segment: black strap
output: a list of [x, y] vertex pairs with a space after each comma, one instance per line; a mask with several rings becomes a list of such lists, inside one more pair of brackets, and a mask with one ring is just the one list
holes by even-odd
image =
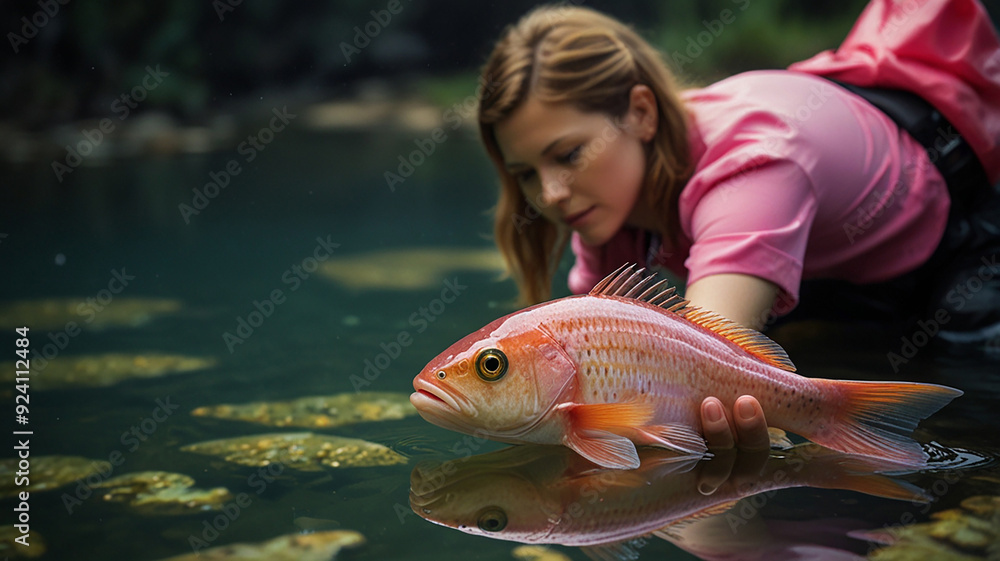
[[975, 202], [975, 197], [989, 192], [991, 188], [984, 169], [975, 152], [944, 115], [925, 100], [912, 92], [897, 89], [862, 87], [830, 79], [835, 83], [863, 98], [883, 112], [924, 147], [929, 157], [946, 181], [953, 203], [971, 207]]

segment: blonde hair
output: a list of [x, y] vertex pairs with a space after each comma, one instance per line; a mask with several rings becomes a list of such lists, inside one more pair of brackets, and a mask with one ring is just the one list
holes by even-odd
[[525, 304], [540, 302], [550, 297], [552, 280], [568, 238], [566, 229], [541, 218], [524, 196], [516, 179], [506, 169], [494, 132], [495, 125], [508, 117], [531, 95], [547, 103], [569, 103], [580, 111], [603, 113], [618, 122], [628, 110], [631, 89], [640, 83], [650, 87], [656, 98], [658, 114], [657, 133], [645, 147], [647, 164], [642, 192], [649, 207], [659, 209], [659, 230], [675, 241], [678, 229], [677, 200], [690, 174], [686, 119], [674, 77], [658, 53], [631, 28], [614, 19], [587, 8], [567, 6], [542, 6], [525, 15], [518, 23], [505, 29], [483, 68], [480, 79], [486, 83], [480, 96], [478, 119], [482, 141], [499, 174], [502, 183], [494, 221], [495, 240]]

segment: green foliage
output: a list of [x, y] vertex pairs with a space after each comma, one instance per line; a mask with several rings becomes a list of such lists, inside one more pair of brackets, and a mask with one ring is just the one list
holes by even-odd
[[[225, 102], [258, 96], [259, 91], [309, 90], [318, 98], [349, 93], [354, 82], [375, 76], [393, 85], [414, 83], [419, 94], [444, 108], [464, 99], [476, 90], [476, 72], [503, 24], [514, 21], [536, 3], [531, 0], [482, 5], [482, 17], [473, 17], [465, 0], [436, 0], [424, 3], [400, 0], [402, 9], [352, 60], [345, 60], [343, 45], [353, 43], [356, 36], [390, 0], [342, 0], [334, 3], [318, 0], [284, 3], [277, 0], [166, 0], [162, 2], [113, 2], [109, 0], [89, 0], [67, 4], [49, 26], [10, 60], [7, 84], [0, 83], [0, 107], [7, 107], [10, 118], [33, 124], [107, 115], [110, 102], [139, 85], [148, 67], [159, 65], [171, 75], [144, 100], [141, 110], [154, 108], [197, 119]], [[686, 82], [707, 82], [748, 69], [782, 67], [839, 43], [864, 5], [862, 0], [799, 2], [795, 0], [679, 0], [651, 3], [636, 0], [603, 4], [594, 0], [594, 6], [629, 21], [670, 59], [675, 53], [688, 57], [678, 72]], [[26, 4], [2, 3], [0, 13], [9, 21], [20, 21]], [[684, 54], [691, 47], [698, 56]]]
[[711, 0], [707, 1], [660, 4], [656, 28], [646, 35], [654, 45], [661, 49], [668, 60], [673, 60], [675, 68], [684, 81], [691, 83], [707, 83], [737, 73], [754, 69], [783, 68], [794, 62], [808, 58], [825, 49], [835, 48], [846, 35], [864, 5], [864, 1], [856, 0], [841, 3], [834, 8], [823, 9], [822, 3], [807, 4], [790, 0]]

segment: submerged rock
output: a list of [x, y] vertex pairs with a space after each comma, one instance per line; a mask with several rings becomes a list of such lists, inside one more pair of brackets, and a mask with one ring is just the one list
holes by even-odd
[[30, 461], [30, 483], [26, 486], [14, 486], [15, 474], [18, 470], [18, 458], [8, 458], [0, 460], [0, 498], [12, 497], [17, 495], [20, 491], [28, 491], [33, 492], [53, 489], [66, 485], [95, 474], [105, 475], [111, 473], [112, 467], [110, 462], [75, 456], [31, 456]]
[[254, 467], [281, 464], [285, 467], [303, 471], [320, 471], [326, 468], [383, 466], [407, 463], [406, 458], [383, 445], [358, 439], [306, 433], [274, 433], [202, 442], [182, 447], [182, 451], [214, 456], [229, 462]]
[[289, 401], [265, 402], [254, 402], [242, 404], [224, 404], [200, 407], [190, 413], [195, 416], [244, 421], [279, 427], [329, 428], [370, 421], [395, 420], [416, 414], [407, 394], [395, 393], [346, 393], [327, 396], [312, 396]]
[[74, 322], [79, 328], [97, 330], [113, 327], [138, 327], [160, 316], [178, 312], [182, 307], [181, 301], [170, 299], [142, 298], [131, 298], [116, 296], [106, 303], [102, 303], [98, 298], [54, 298], [48, 299], [16, 301], [0, 304], [0, 329], [9, 329], [26, 326], [33, 330], [49, 331], [66, 329], [69, 322]]
[[880, 561], [913, 560], [970, 561], [998, 558], [1000, 539], [1000, 496], [975, 496], [964, 499], [960, 508], [937, 512], [931, 515], [933, 521], [905, 526], [893, 530], [874, 532], [863, 537], [890, 544], [871, 553], [869, 559]]
[[549, 547], [536, 545], [522, 545], [514, 548], [512, 554], [516, 559], [520, 559], [526, 561], [571, 561], [568, 556]]
[[160, 561], [332, 561], [342, 548], [357, 547], [365, 543], [365, 538], [358, 532], [347, 530], [285, 535], [261, 543], [238, 543], [219, 546], [197, 552], [171, 557]]
[[420, 290], [440, 286], [447, 277], [456, 271], [469, 271], [501, 274], [506, 269], [503, 260], [496, 248], [410, 248], [379, 251], [343, 257], [332, 258], [321, 265], [319, 274], [351, 290]]
[[167, 472], [148, 471], [121, 475], [102, 482], [94, 487], [104, 490], [102, 497], [105, 501], [124, 503], [139, 513], [147, 515], [183, 515], [212, 510], [220, 510], [225, 503], [233, 500], [233, 495], [224, 487], [209, 489], [193, 488], [194, 480], [187, 475]]
[[0, 555], [7, 559], [35, 558], [43, 555], [46, 551], [46, 546], [44, 541], [39, 533], [33, 530], [29, 530], [27, 537], [28, 546], [24, 546], [21, 542], [14, 541], [22, 535], [12, 524], [4, 524], [0, 529]]
[[[48, 361], [43, 369], [35, 370], [36, 362], [32, 363], [30, 378], [30, 386], [32, 390], [47, 390], [80, 387], [99, 387], [110, 386], [131, 378], [151, 378], [209, 368], [216, 364], [216, 360], [211, 358], [176, 355], [148, 354], [141, 355], [109, 353], [110, 354], [75, 356], [58, 356]], [[13, 383], [15, 376], [14, 363], [0, 363], [0, 380]]]

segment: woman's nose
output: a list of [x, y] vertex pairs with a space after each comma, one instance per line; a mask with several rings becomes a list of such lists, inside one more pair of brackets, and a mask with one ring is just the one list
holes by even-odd
[[542, 184], [542, 200], [545, 205], [555, 205], [568, 198], [570, 194], [570, 189], [564, 177], [559, 177], [558, 172], [543, 172], [540, 173], [539, 178]]

